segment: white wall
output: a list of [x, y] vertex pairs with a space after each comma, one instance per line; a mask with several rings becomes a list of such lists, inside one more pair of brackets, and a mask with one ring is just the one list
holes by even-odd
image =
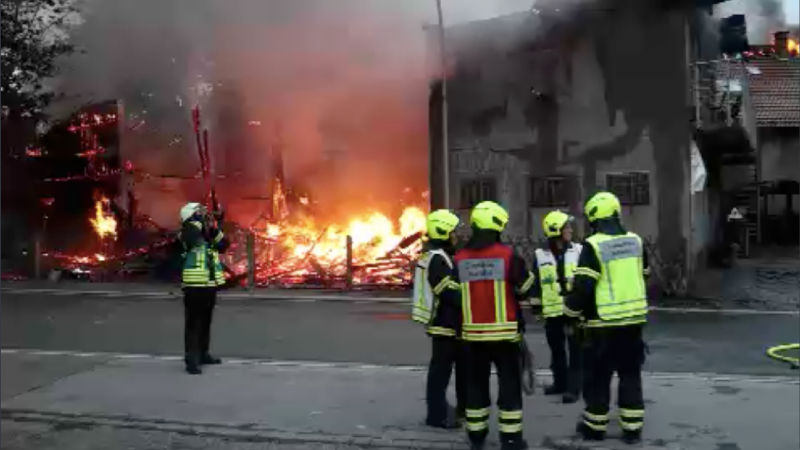
[[762, 180], [766, 181], [787, 180], [792, 180], [800, 182], [800, 139], [795, 128], [794, 138], [785, 136], [777, 137], [761, 138], [760, 141]]

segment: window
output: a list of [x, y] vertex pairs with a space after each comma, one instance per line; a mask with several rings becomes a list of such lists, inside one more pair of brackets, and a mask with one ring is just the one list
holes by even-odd
[[488, 200], [497, 201], [497, 188], [496, 181], [491, 178], [483, 178], [479, 179], [466, 180], [461, 183], [460, 199], [462, 208], [471, 208], [480, 202]]
[[529, 185], [529, 205], [532, 207], [568, 207], [576, 186], [576, 182], [574, 178], [564, 177], [548, 177], [544, 178], [531, 178]]
[[648, 172], [630, 172], [626, 173], [606, 174], [606, 188], [617, 196], [622, 204], [629, 205], [649, 205], [650, 201], [650, 194], [649, 189], [650, 181]]

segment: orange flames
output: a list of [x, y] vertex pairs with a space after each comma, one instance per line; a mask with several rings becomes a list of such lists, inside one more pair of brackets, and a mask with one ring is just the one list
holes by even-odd
[[103, 197], [95, 202], [95, 216], [88, 218], [98, 236], [102, 240], [109, 238], [116, 241], [117, 233], [117, 223], [115, 218], [110, 214], [105, 211], [109, 211], [110, 203], [109, 198]]
[[[261, 282], [278, 281], [284, 283], [299, 282], [310, 276], [330, 279], [345, 276], [347, 268], [347, 237], [351, 238], [352, 245], [353, 281], [357, 283], [387, 283], [408, 281], [407, 267], [411, 257], [419, 251], [421, 244], [414, 236], [425, 229], [426, 213], [419, 207], [406, 207], [396, 222], [381, 212], [373, 211], [356, 216], [341, 224], [323, 224], [302, 210], [279, 219], [255, 230], [259, 249], [257, 259], [262, 268], [255, 276]], [[300, 197], [301, 206], [309, 203], [307, 197]]]
[[793, 54], [800, 53], [800, 47], [797, 41], [793, 39], [789, 39], [787, 43], [787, 48], [788, 52]]

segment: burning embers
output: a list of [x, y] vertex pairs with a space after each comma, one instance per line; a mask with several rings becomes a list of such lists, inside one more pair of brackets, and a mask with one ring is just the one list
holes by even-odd
[[[309, 202], [308, 197], [299, 197], [297, 204], [298, 210], [275, 215], [276, 219], [251, 229], [255, 239], [255, 283], [262, 285], [289, 285], [302, 284], [326, 286], [343, 286], [349, 283], [357, 285], [374, 284], [400, 284], [408, 282], [410, 277], [409, 265], [420, 248], [420, 237], [425, 225], [425, 212], [417, 207], [406, 207], [396, 222], [381, 212], [373, 211], [357, 215], [342, 224], [322, 223], [311, 215], [308, 208]], [[236, 272], [247, 270], [246, 264], [240, 264]]]
[[94, 217], [90, 217], [89, 220], [93, 227], [95, 232], [102, 241], [107, 239], [116, 240], [117, 236], [117, 222], [113, 215], [110, 212], [110, 202], [108, 198], [102, 195], [95, 203]]

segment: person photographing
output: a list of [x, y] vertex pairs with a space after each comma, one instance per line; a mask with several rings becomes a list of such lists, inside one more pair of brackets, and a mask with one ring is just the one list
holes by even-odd
[[184, 296], [185, 325], [184, 332], [185, 362], [187, 374], [197, 375], [202, 373], [202, 366], [207, 365], [220, 364], [221, 360], [210, 354], [211, 327], [218, 289], [225, 283], [224, 271], [220, 259], [220, 254], [226, 251], [230, 245], [220, 227], [224, 217], [221, 208], [216, 204], [213, 212], [209, 213], [208, 209], [199, 203], [191, 202], [181, 208], [180, 215], [182, 224], [179, 239], [183, 249], [181, 283]]

